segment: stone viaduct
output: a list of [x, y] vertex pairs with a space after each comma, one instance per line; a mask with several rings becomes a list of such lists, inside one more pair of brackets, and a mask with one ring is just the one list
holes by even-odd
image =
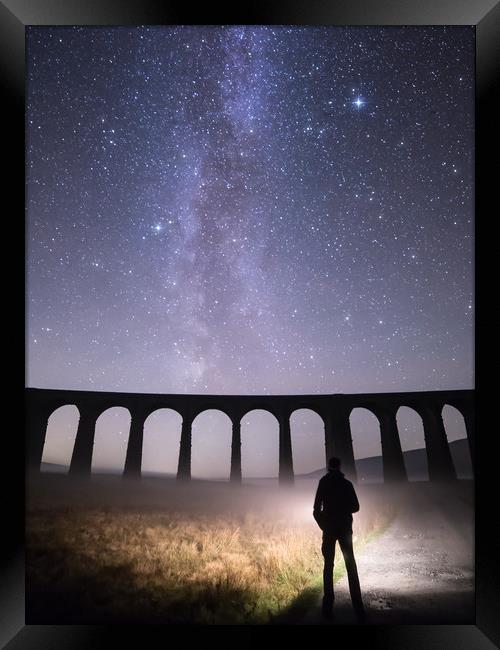
[[246, 396], [122, 393], [26, 388], [26, 461], [28, 470], [40, 470], [48, 420], [53, 411], [64, 405], [77, 405], [80, 417], [69, 471], [71, 475], [90, 476], [96, 422], [100, 414], [112, 407], [126, 407], [132, 415], [124, 471], [124, 477], [140, 477], [141, 469], [144, 422], [149, 415], [160, 408], [171, 408], [182, 416], [182, 423], [177, 478], [181, 480], [191, 480], [191, 426], [196, 416], [205, 410], [216, 409], [228, 415], [232, 422], [232, 438], [230, 480], [235, 483], [241, 483], [241, 439], [240, 424], [244, 415], [255, 409], [263, 409], [274, 415], [279, 423], [279, 481], [281, 485], [293, 484], [294, 477], [290, 425], [290, 416], [297, 409], [307, 408], [317, 413], [324, 422], [326, 458], [334, 454], [341, 458], [343, 471], [352, 480], [357, 480], [349, 418], [353, 408], [363, 407], [374, 413], [380, 424], [384, 482], [406, 481], [407, 477], [397, 425], [396, 414], [399, 407], [406, 406], [417, 412], [422, 418], [428, 462], [429, 480], [434, 481], [453, 480], [456, 476], [442, 419], [442, 409], [446, 404], [455, 407], [464, 417], [472, 462], [474, 467], [474, 390], [358, 394]]

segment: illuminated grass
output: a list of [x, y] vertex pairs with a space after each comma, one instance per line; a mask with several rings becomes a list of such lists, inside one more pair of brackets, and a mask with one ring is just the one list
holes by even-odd
[[[316, 598], [321, 586], [322, 560], [321, 551], [321, 532], [313, 521], [292, 520], [288, 517], [270, 517], [254, 510], [237, 515], [203, 515], [173, 510], [143, 513], [101, 508], [79, 511], [61, 508], [30, 512], [27, 523], [27, 605], [30, 622], [102, 623], [111, 622], [131, 622], [223, 624], [257, 624], [285, 621], [300, 614]], [[355, 522], [355, 549], [359, 548], [385, 527], [390, 516], [377, 513]], [[340, 550], [336, 556], [335, 579], [339, 578], [345, 569]]]

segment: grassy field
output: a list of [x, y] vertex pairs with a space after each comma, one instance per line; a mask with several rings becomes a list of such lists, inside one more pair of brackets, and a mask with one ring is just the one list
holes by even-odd
[[[313, 486], [288, 493], [277, 490], [233, 489], [207, 484], [183, 488], [173, 484], [122, 488], [120, 479], [93, 481], [93, 486], [71, 485], [67, 477], [44, 477], [45, 483], [31, 490], [26, 520], [27, 620], [31, 623], [138, 623], [261, 624], [294, 622], [312, 605], [321, 590], [321, 532], [312, 518]], [[390, 507], [376, 507], [373, 502], [353, 519], [355, 547], [360, 553], [363, 545], [386, 527], [394, 513]], [[344, 565], [339, 551], [335, 571], [336, 580], [344, 572]]]

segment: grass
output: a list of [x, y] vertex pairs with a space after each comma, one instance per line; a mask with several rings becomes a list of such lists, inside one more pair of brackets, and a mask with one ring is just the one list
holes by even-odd
[[[207, 512], [198, 494], [194, 507], [180, 507], [171, 503], [160, 509], [130, 508], [114, 505], [35, 507], [28, 510], [26, 531], [27, 587], [27, 620], [31, 623], [97, 623], [264, 624], [297, 620], [316, 599], [321, 589], [322, 558], [321, 553], [321, 532], [310, 516], [304, 518], [288, 507], [257, 508], [255, 502], [245, 505], [233, 503], [231, 508]], [[355, 549], [359, 552], [363, 545], [383, 530], [392, 515], [389, 511], [372, 510], [361, 517], [355, 516], [354, 533]], [[338, 552], [334, 576], [337, 581], [346, 568]]]

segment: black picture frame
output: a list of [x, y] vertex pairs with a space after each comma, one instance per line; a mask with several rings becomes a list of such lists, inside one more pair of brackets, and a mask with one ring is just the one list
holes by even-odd
[[[496, 0], [477, 0], [473, 2], [450, 0], [343, 0], [336, 2], [318, 0], [277, 2], [255, 1], [223, 10], [207, 2], [205, 10], [195, 11], [185, 3], [154, 0], [53, 0], [49, 2], [26, 0], [4, 0], [0, 5], [0, 77], [3, 91], [4, 131], [8, 140], [4, 152], [8, 157], [4, 189], [11, 201], [10, 218], [24, 224], [24, 145], [25, 27], [29, 25], [261, 24], [328, 25], [475, 25], [476, 32], [476, 248], [496, 202], [494, 168], [486, 160], [498, 110], [492, 99], [498, 71], [500, 8]], [[22, 432], [13, 433], [4, 444], [4, 515], [7, 549], [2, 556], [3, 564], [0, 585], [0, 644], [10, 650], [32, 648], [114, 648], [130, 643], [142, 648], [168, 644], [186, 647], [201, 642], [205, 645], [249, 647], [264, 642], [286, 643], [291, 632], [296, 642], [309, 643], [327, 631], [331, 642], [351, 644], [363, 643], [370, 648], [486, 649], [500, 646], [498, 587], [495, 571], [498, 540], [490, 531], [497, 504], [491, 498], [492, 482], [496, 468], [493, 436], [486, 433], [490, 415], [487, 411], [488, 387], [478, 374], [476, 378], [477, 421], [479, 425], [475, 490], [476, 504], [476, 625], [371, 626], [323, 628], [203, 628], [185, 627], [181, 630], [164, 629], [160, 626], [43, 626], [25, 625], [24, 604], [24, 446]], [[490, 274], [483, 270], [487, 255], [481, 254], [475, 264], [476, 306], [476, 370], [479, 371], [487, 319], [482, 311], [481, 298], [488, 290], [482, 286]], [[24, 392], [20, 364], [16, 363], [8, 375], [13, 398]], [[17, 358], [23, 358], [24, 337]], [[9, 297], [8, 306], [11, 310], [16, 302]], [[16, 265], [19, 274], [24, 280], [24, 272]], [[14, 290], [16, 296], [25, 293]]]

